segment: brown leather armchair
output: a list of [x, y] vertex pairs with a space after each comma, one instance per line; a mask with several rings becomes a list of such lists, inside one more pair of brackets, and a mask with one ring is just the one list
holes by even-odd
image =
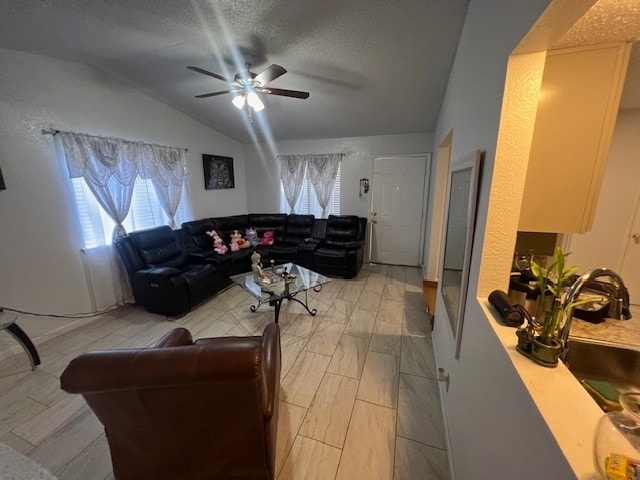
[[72, 360], [61, 376], [61, 387], [65, 392], [81, 394], [103, 424], [110, 447], [114, 473], [117, 480], [166, 479], [176, 480], [223, 479], [274, 479], [275, 455], [281, 360], [279, 326], [272, 322], [264, 331], [262, 337], [228, 337], [193, 340], [187, 329], [176, 328], [163, 337], [155, 348], [90, 352]]

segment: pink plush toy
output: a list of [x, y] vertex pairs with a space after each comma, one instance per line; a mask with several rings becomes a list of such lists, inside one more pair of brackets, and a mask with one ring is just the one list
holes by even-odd
[[213, 231], [207, 231], [206, 234], [211, 237], [213, 238], [214, 244], [214, 249], [218, 254], [223, 255], [228, 251], [228, 247], [224, 245], [223, 241], [215, 230], [211, 230]]
[[249, 242], [245, 239], [242, 236], [238, 231], [239, 230], [234, 230], [234, 232], [230, 234], [231, 241], [230, 245], [233, 252], [237, 251], [241, 249], [249, 248], [250, 246]]
[[260, 239], [259, 244], [260, 245], [273, 245], [274, 241], [273, 235], [274, 235], [273, 231], [265, 231], [262, 238]]

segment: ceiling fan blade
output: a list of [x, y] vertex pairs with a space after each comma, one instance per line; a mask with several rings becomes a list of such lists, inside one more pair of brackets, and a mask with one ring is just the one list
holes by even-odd
[[198, 95], [196, 95], [196, 98], [206, 98], [220, 95], [229, 93], [233, 93], [242, 92], [242, 90], [224, 90], [226, 91], [221, 91], [204, 94]]
[[235, 84], [237, 83], [224, 77], [218, 74], [202, 69], [198, 67], [190, 66], [185, 67], [190, 70], [218, 79], [231, 84]]
[[273, 64], [259, 74], [254, 78], [254, 82], [258, 82], [262, 86], [278, 78], [287, 72], [286, 69], [278, 65]]
[[306, 99], [310, 96], [309, 92], [298, 91], [292, 90], [273, 88], [266, 88], [261, 90], [263, 93], [268, 94], [297, 98]]

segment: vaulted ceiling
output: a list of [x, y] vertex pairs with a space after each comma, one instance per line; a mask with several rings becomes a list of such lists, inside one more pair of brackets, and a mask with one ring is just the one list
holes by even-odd
[[[257, 139], [250, 133], [259, 125], [267, 125], [276, 140], [338, 137], [430, 131], [434, 129], [466, 12], [468, 0], [205, 0], [0, 0], [0, 48], [30, 52], [88, 64], [129, 84], [145, 93], [234, 138], [246, 143]], [[184, 67], [193, 65], [232, 77], [239, 69], [233, 62], [235, 52], [236, 63], [243, 53], [254, 57], [252, 71], [259, 72], [272, 63], [285, 67], [289, 72], [273, 82], [272, 87], [310, 91], [308, 100], [264, 96], [266, 108], [252, 127], [232, 104], [230, 94], [201, 100], [193, 97], [198, 94], [227, 89], [224, 82], [189, 71]], [[263, 139], [265, 131], [259, 131], [257, 140]]]

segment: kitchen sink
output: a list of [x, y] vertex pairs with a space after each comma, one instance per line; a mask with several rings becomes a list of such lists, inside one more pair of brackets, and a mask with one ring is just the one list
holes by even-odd
[[640, 393], [640, 350], [625, 347], [604, 342], [592, 341], [570, 338], [568, 345], [568, 353], [564, 362], [573, 375], [579, 380], [596, 380], [610, 382], [621, 394], [632, 391]]

